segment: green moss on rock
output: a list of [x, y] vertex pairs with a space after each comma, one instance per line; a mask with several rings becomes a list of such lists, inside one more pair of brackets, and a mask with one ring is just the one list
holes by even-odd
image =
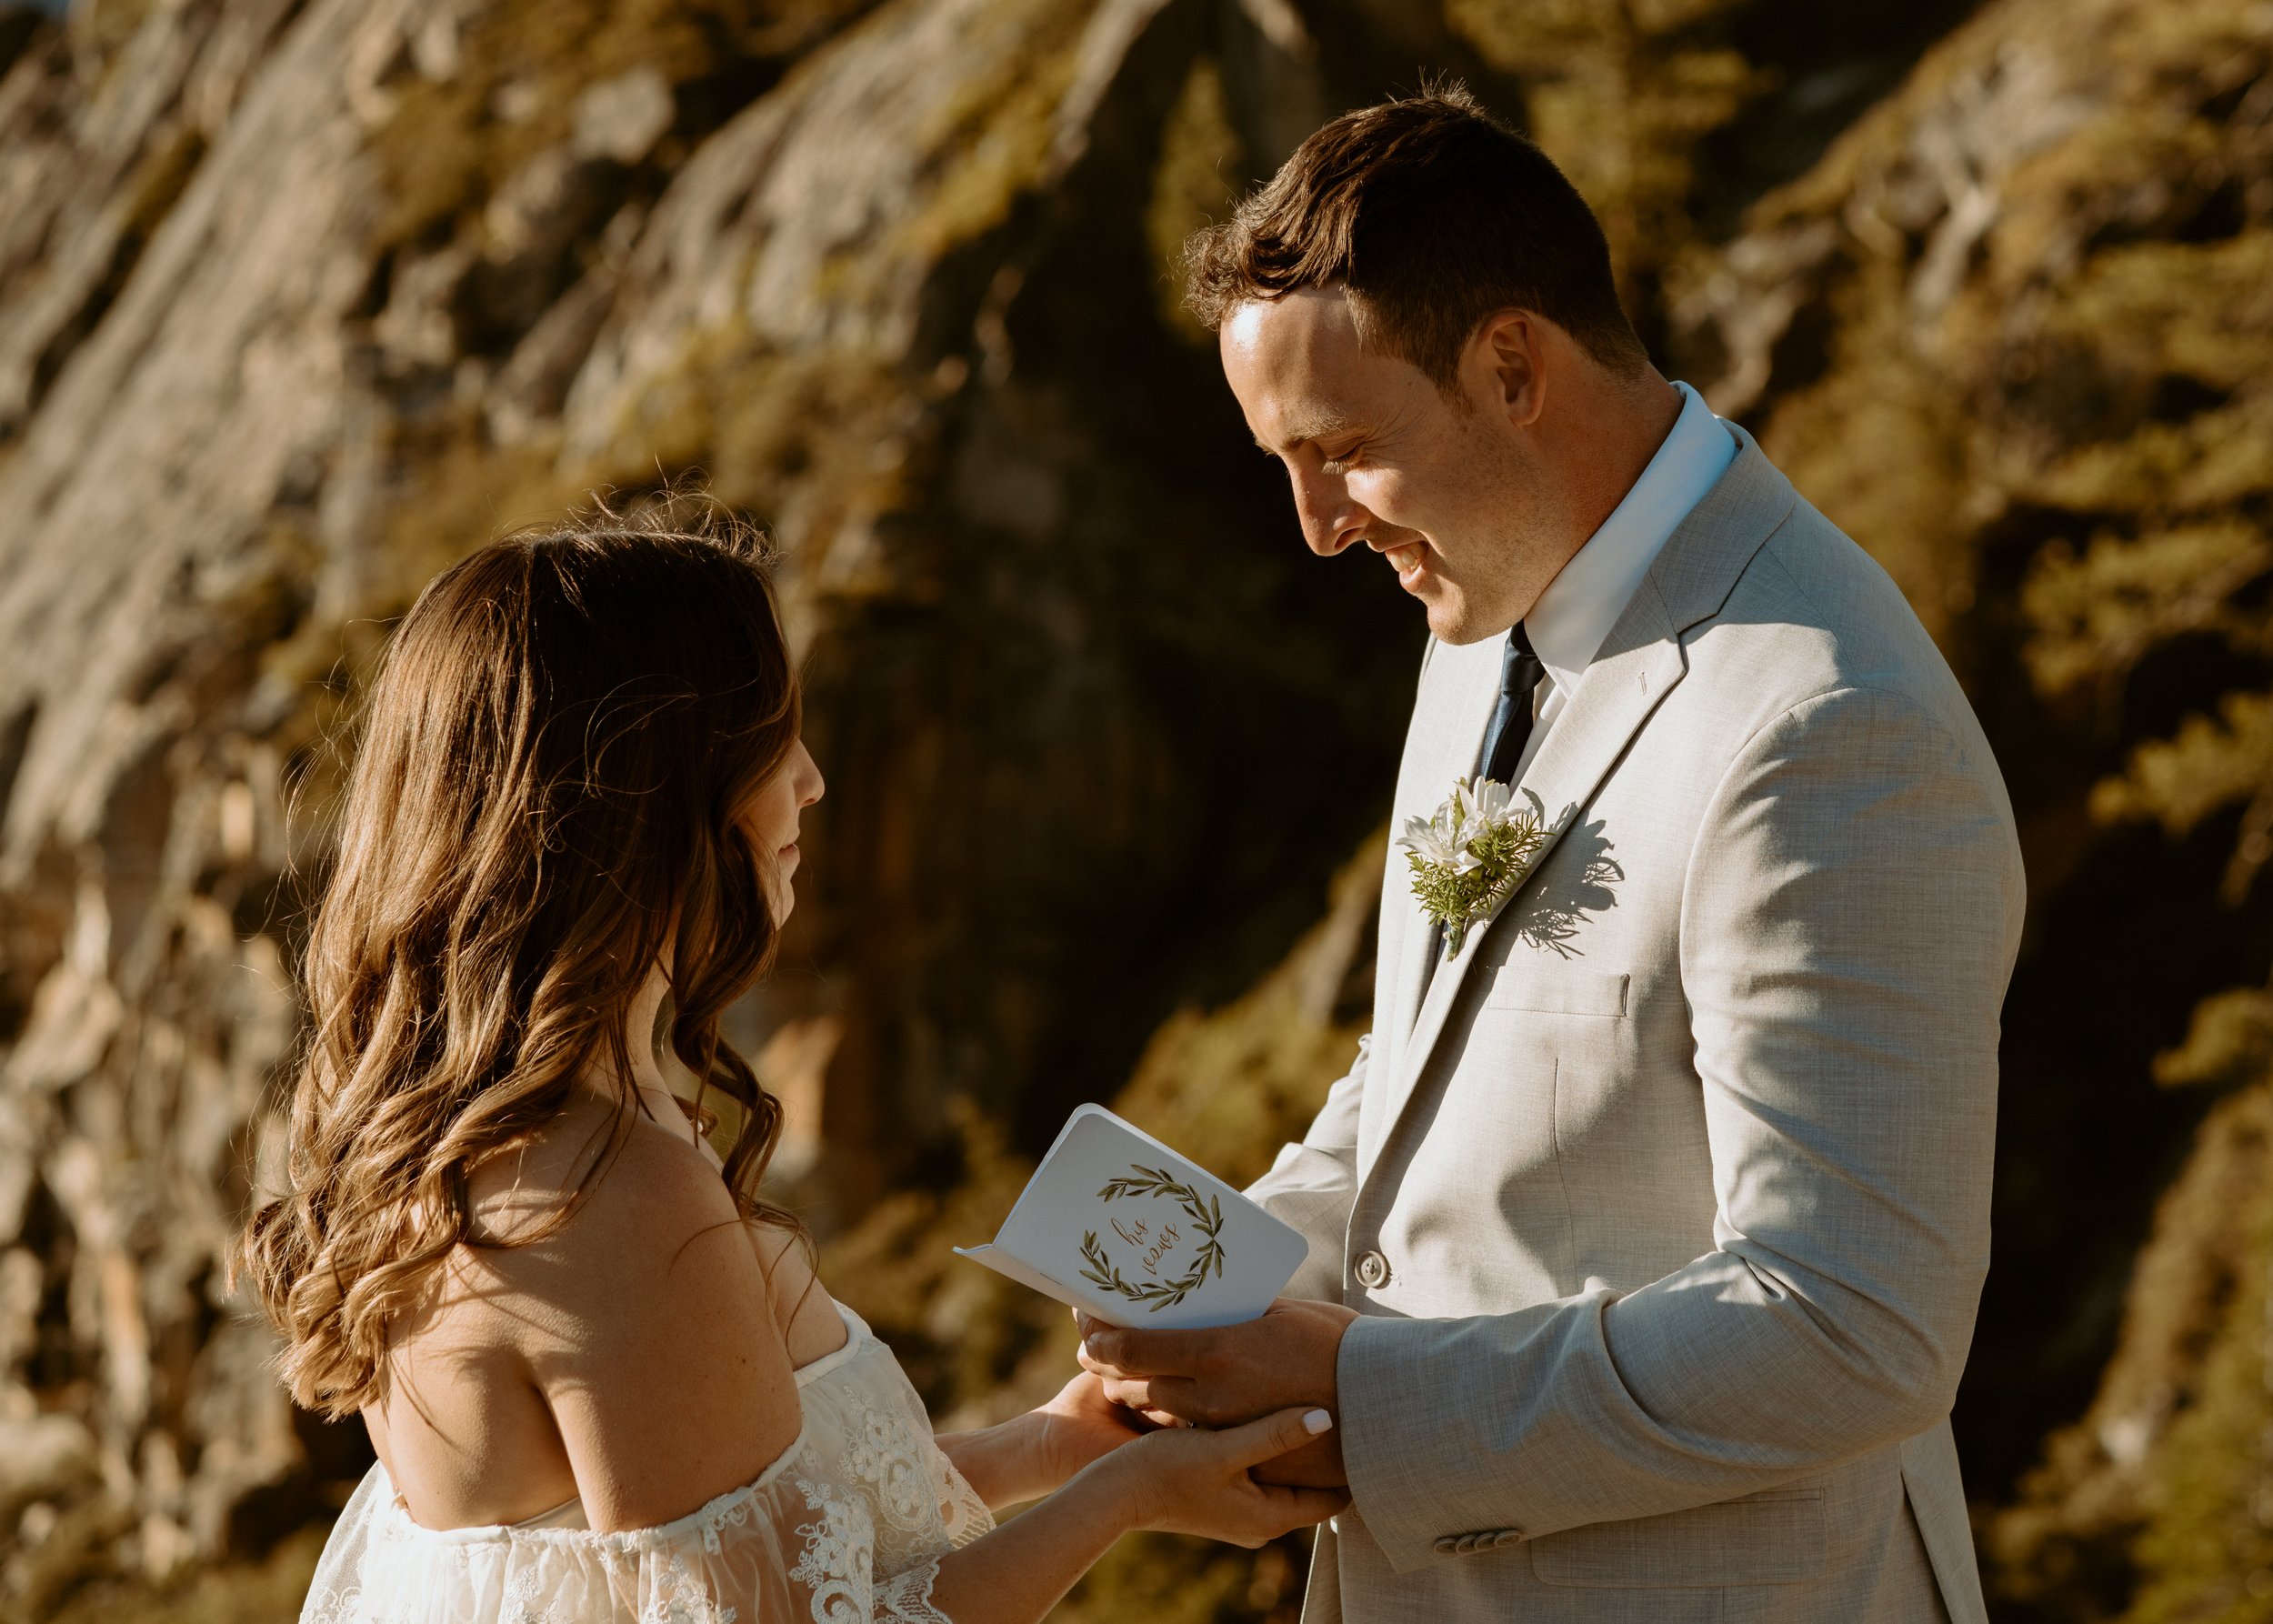
[[1147, 242], [1156, 261], [1162, 318], [1169, 330], [1196, 344], [1208, 344], [1213, 338], [1184, 304], [1183, 247], [1194, 232], [1229, 216], [1241, 181], [1244, 155], [1237, 133], [1231, 125], [1220, 65], [1212, 55], [1195, 60], [1164, 125], [1145, 220]]
[[389, 105], [371, 141], [388, 205], [374, 233], [377, 250], [418, 242], [483, 203], [529, 158], [568, 139], [580, 92], [592, 85], [652, 66], [674, 87], [767, 61], [785, 60], [866, 7], [874, 0], [502, 0], [476, 10], [462, 25], [438, 18], [380, 88]]
[[2158, 1208], [2153, 1238], [2140, 1257], [2126, 1304], [2125, 1331], [2091, 1408], [2078, 1424], [2053, 1436], [2016, 1505], [1996, 1515], [1984, 1530], [1994, 1594], [2017, 1617], [2088, 1624], [2176, 1624], [2179, 1620], [2254, 1621], [2273, 1617], [2273, 1394], [2268, 1386], [2268, 1257], [2273, 1257], [2273, 1084], [2258, 1082], [2220, 1103], [2203, 1126], [2191, 1158]]

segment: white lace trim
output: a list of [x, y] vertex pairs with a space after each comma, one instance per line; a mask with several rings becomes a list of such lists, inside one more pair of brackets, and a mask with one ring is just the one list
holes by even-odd
[[938, 1572], [938, 1563], [934, 1559], [886, 1581], [876, 1593], [876, 1624], [953, 1624], [952, 1620], [932, 1604], [931, 1598]]
[[810, 1590], [809, 1610], [815, 1624], [873, 1624], [866, 1599], [873, 1584], [874, 1523], [862, 1499], [832, 1486], [820, 1486], [800, 1479], [797, 1485], [808, 1509], [823, 1514], [818, 1521], [799, 1526], [805, 1548], [790, 1576]]

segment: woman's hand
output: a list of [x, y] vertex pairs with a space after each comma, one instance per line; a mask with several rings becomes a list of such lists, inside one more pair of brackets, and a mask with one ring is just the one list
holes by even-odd
[[1312, 1443], [1334, 1425], [1327, 1410], [1288, 1408], [1240, 1427], [1217, 1431], [1194, 1428], [1164, 1429], [1138, 1439], [1100, 1465], [1098, 1471], [1127, 1472], [1130, 1480], [1132, 1527], [1199, 1536], [1254, 1549], [1294, 1529], [1316, 1524], [1347, 1508], [1350, 1497], [1344, 1491], [1257, 1483], [1249, 1469]]
[[[1332, 1424], [1327, 1411], [1296, 1408], [1224, 1432], [1178, 1427], [1150, 1433], [1112, 1449], [1035, 1508], [941, 1559], [931, 1606], [961, 1624], [1026, 1624], [1046, 1615], [1069, 1586], [1125, 1533], [1143, 1529], [1187, 1533], [1255, 1548], [1285, 1532], [1322, 1520], [1349, 1503], [1345, 1492], [1257, 1484], [1248, 1469], [1311, 1442]], [[1076, 1385], [1059, 1398], [1086, 1414], [1093, 1400]], [[1036, 1409], [1006, 1426], [1030, 1421], [1046, 1412]], [[1110, 1435], [1091, 1431], [1093, 1441]]]
[[1086, 1373], [1075, 1378], [1050, 1402], [995, 1426], [973, 1431], [941, 1435], [935, 1441], [991, 1509], [1036, 1499], [1055, 1491], [1092, 1463], [1148, 1430], [1146, 1420], [1105, 1397], [1102, 1381]]
[[1106, 1397], [1104, 1382], [1086, 1371], [1070, 1380], [1053, 1399], [1031, 1412], [1041, 1422], [1043, 1448], [1052, 1473], [1049, 1487], [1055, 1489], [1097, 1459], [1154, 1429], [1143, 1417]]

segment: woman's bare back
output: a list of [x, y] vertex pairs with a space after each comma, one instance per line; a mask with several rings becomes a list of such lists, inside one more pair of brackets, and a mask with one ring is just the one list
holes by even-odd
[[[461, 1246], [439, 1272], [425, 1302], [390, 1328], [382, 1399], [362, 1412], [377, 1453], [416, 1523], [437, 1529], [519, 1523], [578, 1499], [581, 1486], [547, 1391], [559, 1388], [561, 1369], [593, 1355], [598, 1343], [636, 1343], [641, 1332], [579, 1289], [580, 1283], [647, 1267], [655, 1211], [719, 1189], [716, 1158], [667, 1100], [656, 1117], [637, 1119], [572, 1218], [554, 1235], [518, 1246]], [[608, 1141], [613, 1106], [588, 1093], [522, 1151], [495, 1159], [469, 1178], [476, 1236], [508, 1243], [537, 1233]], [[847, 1330], [796, 1237], [775, 1226], [740, 1226], [763, 1271], [768, 1312], [792, 1366], [805, 1366], [843, 1346]], [[619, 1354], [636, 1360], [636, 1345]]]

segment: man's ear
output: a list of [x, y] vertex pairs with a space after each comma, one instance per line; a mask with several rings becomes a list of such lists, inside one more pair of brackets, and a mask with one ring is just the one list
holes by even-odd
[[1475, 392], [1517, 427], [1529, 427], [1544, 411], [1546, 386], [1544, 321], [1535, 313], [1517, 308], [1497, 312], [1483, 321], [1469, 346], [1464, 373], [1472, 373]]

